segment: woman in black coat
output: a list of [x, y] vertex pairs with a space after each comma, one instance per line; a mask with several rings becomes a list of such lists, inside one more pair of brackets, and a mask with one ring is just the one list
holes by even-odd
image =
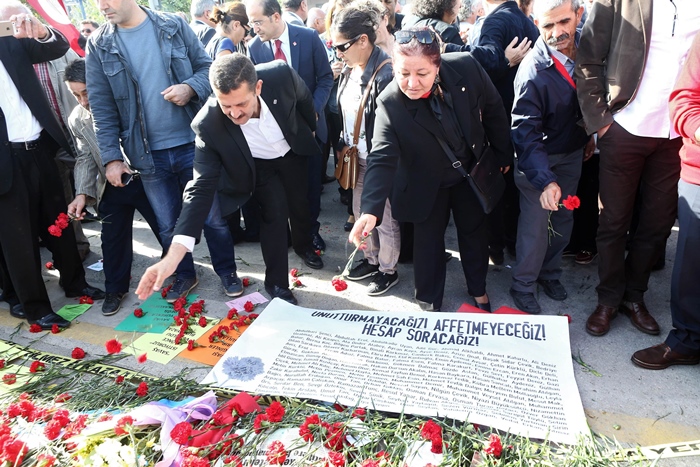
[[384, 202], [389, 196], [394, 217], [400, 221], [411, 222], [415, 225], [414, 270], [416, 298], [423, 310], [437, 311], [441, 309], [445, 283], [444, 236], [451, 212], [455, 222], [462, 265], [469, 293], [481, 309], [491, 310], [486, 288], [488, 255], [485, 214], [467, 179], [455, 168], [440, 142], [446, 143], [468, 173], [480, 157], [496, 157], [503, 172], [512, 164], [513, 153], [509, 138], [510, 125], [498, 93], [483, 69], [469, 54], [454, 53], [440, 56], [439, 45], [433, 32], [424, 28], [398, 31], [394, 52], [394, 80], [379, 97], [371, 151], [368, 157], [361, 206], [363, 215], [357, 220], [349, 239], [358, 245], [363, 235], [381, 222]]

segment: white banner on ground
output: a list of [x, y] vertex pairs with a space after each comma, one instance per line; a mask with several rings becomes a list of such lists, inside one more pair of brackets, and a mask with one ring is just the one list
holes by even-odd
[[356, 311], [325, 311], [305, 309], [275, 299], [226, 353], [201, 383], [264, 394], [313, 399], [392, 412], [460, 419], [535, 438], [549, 437], [554, 442], [574, 443], [578, 435], [589, 433], [572, 367], [567, 317], [549, 316]]

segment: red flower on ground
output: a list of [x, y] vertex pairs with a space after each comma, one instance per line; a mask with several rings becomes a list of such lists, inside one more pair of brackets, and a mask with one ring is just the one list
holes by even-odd
[[237, 318], [237, 309], [233, 308], [232, 308], [228, 311], [227, 315], [227, 319], [232, 320], [236, 318]]
[[138, 356], [137, 358], [137, 362], [141, 364], [145, 363], [147, 360], [147, 354], [145, 353], [143, 354]]
[[166, 287], [161, 290], [161, 294], [162, 298], [165, 298], [167, 294], [170, 290], [172, 288], [172, 284]]
[[4, 368], [5, 366], [5, 361], [4, 359], [0, 359], [0, 369]]
[[138, 318], [140, 318], [144, 316], [144, 312], [143, 312], [142, 308], [136, 308], [133, 313], [134, 316]]
[[185, 445], [187, 444], [192, 433], [192, 425], [185, 421], [183, 421], [175, 425], [171, 431], [170, 436], [174, 442], [180, 445]]
[[20, 466], [23, 462], [24, 458], [28, 452], [28, 448], [25, 442], [9, 438], [2, 443], [2, 461], [10, 461], [10, 465], [15, 466]]
[[55, 397], [54, 400], [55, 403], [64, 403], [71, 399], [73, 397], [68, 393], [62, 393]]
[[115, 383], [118, 384], [122, 384], [124, 381], [125, 377], [121, 375], [118, 375], [115, 379]]
[[273, 441], [268, 448], [266, 456], [268, 463], [274, 465], [280, 465], [284, 464], [288, 454], [282, 442], [278, 441]]
[[247, 301], [244, 305], [244, 309], [246, 312], [250, 312], [254, 310], [255, 306], [251, 301]]
[[235, 455], [231, 455], [223, 460], [224, 464], [225, 465], [233, 467], [243, 467], [243, 465], [242, 461], [239, 456]]
[[29, 369], [30, 373], [36, 373], [41, 370], [45, 369], [45, 365], [43, 362], [34, 360], [31, 364]]
[[360, 466], [361, 467], [380, 467], [380, 461], [373, 460], [369, 459], [365, 459]]
[[105, 344], [106, 349], [109, 354], [115, 354], [121, 352], [122, 348], [122, 343], [120, 342], [116, 339], [112, 339], [108, 341]]
[[85, 295], [86, 296], [81, 296], [79, 299], [79, 304], [93, 304], [94, 302], [92, 298], [92, 297]]
[[270, 422], [276, 423], [281, 422], [285, 414], [285, 409], [283, 405], [277, 401], [273, 401], [270, 405], [265, 412], [268, 417]]
[[296, 268], [292, 268], [290, 271], [290, 275], [293, 277], [299, 277], [301, 275], [298, 269]]
[[317, 249], [316, 251], [315, 249], [315, 254], [320, 257], [321, 256], [323, 255], [323, 251], [319, 249]]
[[344, 467], [346, 461], [345, 457], [342, 453], [338, 452], [330, 451], [328, 454], [328, 458], [325, 463], [325, 467]]
[[46, 262], [45, 265], [46, 269], [51, 270], [55, 269], [54, 268], [54, 266], [53, 262], [49, 261], [50, 262]]
[[335, 289], [338, 292], [346, 290], [348, 286], [346, 282], [342, 279], [338, 278], [334, 278], [331, 282]]
[[61, 237], [62, 235], [62, 229], [56, 225], [52, 225], [48, 227], [48, 231], [50, 235], [57, 237]]
[[318, 414], [313, 414], [315, 415], [308, 416], [300, 427], [299, 430], [299, 434], [305, 441], [309, 442], [314, 441], [315, 437], [313, 432], [315, 428], [322, 424]]
[[114, 431], [116, 435], [124, 435], [128, 434], [126, 427], [133, 425], [134, 419], [130, 416], [125, 416], [120, 418], [117, 422], [115, 426]]
[[262, 432], [264, 428], [266, 428], [269, 424], [269, 418], [267, 414], [259, 414], [255, 417], [254, 422], [254, 430], [256, 434], [258, 434]]
[[250, 279], [248, 278], [244, 278], [243, 277], [242, 282], [243, 287], [249, 287], [250, 285]]
[[295, 288], [303, 287], [303, 285], [301, 281], [297, 279], [295, 279], [292, 283], [292, 287]]
[[421, 426], [420, 433], [422, 438], [427, 440], [431, 442], [431, 452], [439, 454], [442, 453], [443, 448], [442, 445], [442, 428], [438, 424], [431, 420], [429, 420], [422, 425]]
[[141, 397], [145, 397], [148, 393], [148, 386], [146, 382], [141, 382], [138, 387], [136, 391], [137, 396]]
[[53, 334], [57, 334], [60, 333], [61, 330], [57, 324], [53, 324], [51, 329], [51, 333]]
[[84, 358], [86, 354], [84, 350], [83, 349], [79, 347], [75, 347], [72, 351], [71, 356], [72, 358], [77, 359], [82, 359]]
[[325, 448], [335, 451], [342, 451], [344, 446], [345, 438], [345, 428], [342, 422], [336, 422], [331, 425], [326, 426], [326, 439], [324, 445]]
[[202, 327], [206, 327], [207, 325], [207, 321], [205, 317], [204, 316], [200, 316], [198, 322], [199, 326]]
[[562, 201], [563, 206], [568, 210], [573, 210], [579, 207], [580, 207], [580, 199], [576, 196], [569, 195], [567, 198]]
[[366, 415], [366, 409], [364, 408], [359, 407], [354, 409], [351, 415], [351, 416], [355, 418], [359, 418], [360, 420], [364, 420]]
[[496, 434], [491, 434], [485, 447], [484, 452], [487, 454], [493, 455], [495, 457], [500, 457], [502, 450], [502, 445], [500, 437]]
[[56, 461], [56, 457], [50, 454], [43, 453], [38, 455], [36, 459], [37, 461], [36, 467], [53, 467]]
[[35, 324], [30, 325], [29, 331], [32, 333], [38, 333], [43, 331], [42, 327], [39, 325], [35, 323]]
[[189, 340], [187, 346], [187, 350], [190, 351], [194, 350], [195, 348], [199, 346], [193, 339]]

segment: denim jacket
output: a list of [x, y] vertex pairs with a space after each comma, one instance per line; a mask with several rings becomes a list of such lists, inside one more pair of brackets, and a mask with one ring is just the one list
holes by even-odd
[[[145, 174], [154, 173], [154, 165], [148, 141], [139, 87], [130, 65], [120, 49], [123, 45], [116, 39], [116, 26], [108, 23], [97, 30], [89, 40], [86, 61], [87, 84], [96, 133], [101, 153], [102, 161], [105, 166], [111, 161], [124, 159], [120, 146], [122, 146], [130, 165], [135, 169]], [[176, 16], [153, 11], [143, 8], [155, 26], [159, 34], [160, 54], [172, 84], [188, 84], [196, 93], [185, 107], [190, 119], [194, 117], [211, 93], [208, 77], [211, 60], [192, 30], [184, 20]]]

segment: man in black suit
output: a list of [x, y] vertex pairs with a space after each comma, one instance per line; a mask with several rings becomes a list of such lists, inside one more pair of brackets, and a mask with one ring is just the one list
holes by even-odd
[[187, 185], [183, 199], [183, 208], [177, 223], [173, 242], [165, 259], [147, 269], [137, 288], [137, 294], [143, 298], [160, 289], [163, 282], [175, 269], [188, 250], [185, 244], [198, 237], [215, 193], [218, 188], [222, 214], [226, 216], [234, 212], [251, 197], [260, 205], [261, 217], [260, 243], [266, 267], [265, 288], [270, 295], [296, 304], [296, 300], [288, 287], [287, 218], [292, 222], [292, 241], [297, 253], [308, 263], [312, 258], [323, 264], [312, 250], [307, 195], [307, 158], [319, 152], [313, 133], [317, 125], [312, 95], [297, 73], [279, 60], [256, 66], [244, 55], [236, 53], [217, 59], [210, 69], [210, 81], [216, 98], [211, 98], [194, 119], [192, 126], [197, 136], [194, 166], [195, 179]]
[[[41, 273], [41, 261], [38, 242], [39, 236], [45, 240], [53, 254], [55, 265], [61, 274], [61, 283], [68, 298], [89, 295], [96, 299], [104, 299], [104, 292], [88, 285], [78, 252], [73, 228], [64, 229], [60, 237], [49, 235], [48, 229], [65, 209], [66, 204], [60, 179], [56, 171], [53, 158], [59, 146], [72, 155], [72, 150], [47, 100], [32, 64], [57, 59], [66, 53], [69, 47], [67, 40], [58, 32], [43, 25], [30, 14], [20, 14], [8, 17], [15, 29], [14, 37], [0, 38], [0, 124], [0, 208], [4, 222], [0, 223], [0, 242], [7, 272], [20, 306], [13, 306], [11, 312], [13, 316], [35, 323], [48, 330], [55, 324], [61, 327], [68, 327], [70, 323], [53, 312]], [[0, 9], [10, 4], [3, 0]]]

